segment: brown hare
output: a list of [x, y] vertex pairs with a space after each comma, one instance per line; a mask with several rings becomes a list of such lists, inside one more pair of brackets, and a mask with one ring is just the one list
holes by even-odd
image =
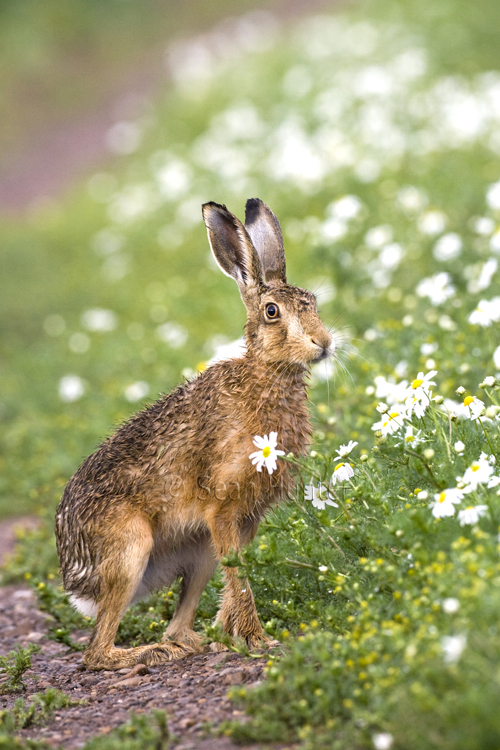
[[[199, 598], [222, 557], [252, 540], [267, 509], [287, 496], [295, 486], [288, 462], [280, 461], [272, 474], [261, 465], [271, 451], [264, 449], [257, 466], [249, 456], [256, 451], [255, 436], [269, 436], [280, 449], [299, 455], [306, 453], [310, 438], [305, 379], [308, 366], [333, 354], [333, 339], [319, 318], [314, 295], [287, 283], [283, 240], [278, 219], [262, 201], [251, 198], [246, 205], [245, 226], [222, 205], [211, 202], [202, 207], [212, 252], [222, 271], [236, 281], [248, 315], [245, 329], [246, 351], [242, 357], [217, 362], [132, 418], [85, 460], [68, 484], [56, 514], [57, 543], [64, 585], [74, 604], [83, 614], [96, 616], [95, 628], [82, 662], [90, 669], [117, 669], [140, 663], [157, 664], [201, 650], [202, 638], [192, 629]], [[176, 611], [160, 643], [125, 649], [114, 647], [114, 639], [122, 616], [130, 604], [181, 577], [182, 581]], [[249, 583], [239, 577], [237, 569], [226, 566], [224, 591], [216, 621], [228, 635], [245, 639], [251, 648], [267, 641], [258, 617]]]

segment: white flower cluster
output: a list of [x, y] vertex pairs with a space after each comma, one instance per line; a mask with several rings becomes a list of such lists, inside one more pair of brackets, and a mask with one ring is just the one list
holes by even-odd
[[[433, 397], [431, 386], [436, 385], [432, 379], [437, 373], [434, 369], [426, 374], [422, 372], [410, 384], [406, 379], [396, 384], [379, 375], [375, 380], [375, 395], [386, 400], [378, 404], [377, 410], [381, 415], [381, 419], [373, 424], [372, 429], [384, 437], [396, 435], [403, 444], [424, 442], [420, 430], [415, 430], [411, 422], [413, 415], [419, 418], [423, 417]], [[457, 477], [457, 486], [442, 490], [434, 495], [434, 501], [430, 506], [433, 516], [437, 518], [454, 516], [457, 508], [469, 494], [477, 491], [483, 486], [489, 489], [500, 486], [500, 477], [495, 475], [496, 457], [481, 453], [480, 457], [469, 466], [462, 477]], [[449, 398], [444, 401], [444, 407], [451, 416], [478, 420], [484, 415], [486, 419], [498, 417], [499, 408], [495, 406], [486, 409], [484, 402], [474, 396], [465, 396], [463, 403], [458, 404]], [[458, 518], [462, 526], [476, 524], [481, 516], [488, 512], [488, 506], [483, 504], [469, 505], [458, 510]], [[480, 387], [494, 387], [497, 381], [495, 377], [487, 376]], [[453, 447], [456, 453], [462, 456], [466, 445], [461, 441], [456, 441]], [[418, 499], [425, 500], [429, 496], [425, 490], [417, 493]], [[462, 396], [467, 392], [461, 386], [456, 393]]]
[[[335, 467], [330, 482], [330, 486], [350, 480], [354, 475], [354, 471], [352, 465], [344, 460], [352, 451], [358, 443], [351, 440], [347, 445], [341, 445], [336, 452], [337, 456], [341, 460]], [[311, 501], [313, 506], [320, 510], [324, 510], [327, 505], [338, 507], [338, 504], [334, 500], [334, 495], [329, 491], [328, 486], [321, 483], [316, 487], [312, 481], [305, 487], [305, 499]]]
[[489, 327], [492, 323], [496, 323], [500, 321], [500, 295], [489, 300], [482, 299], [471, 313], [468, 318], [469, 323], [485, 327]]
[[[457, 487], [445, 489], [434, 495], [434, 501], [430, 507], [435, 518], [450, 517], [455, 515], [456, 507], [465, 500], [466, 495], [476, 491], [483, 485], [490, 489], [500, 485], [500, 478], [494, 474], [496, 460], [494, 456], [489, 456], [482, 452], [480, 457], [469, 466], [462, 477], [457, 477]], [[461, 526], [476, 524], [480, 518], [488, 512], [488, 506], [484, 504], [470, 505], [458, 511], [458, 517]]]
[[[432, 398], [432, 390], [431, 386], [436, 385], [432, 379], [438, 371], [432, 370], [426, 374], [419, 372], [416, 378], [410, 383], [405, 380], [397, 384], [391, 382], [380, 376], [376, 380], [376, 396], [385, 398], [388, 404], [381, 402], [377, 408], [381, 415], [381, 419], [372, 425], [372, 430], [377, 431], [384, 437], [400, 432], [408, 421], [411, 421], [413, 415], [423, 417]], [[411, 426], [407, 424], [407, 430], [404, 440], [409, 443], [416, 443], [422, 441], [419, 433], [414, 431]]]
[[[381, 415], [381, 419], [373, 424], [372, 429], [384, 437], [397, 434], [403, 442], [417, 444], [424, 441], [421, 430], [417, 430], [410, 424], [413, 416], [422, 418], [433, 398], [432, 386], [436, 383], [431, 379], [437, 374], [437, 370], [432, 370], [426, 374], [419, 372], [416, 379], [410, 382], [403, 380], [397, 383], [382, 376], [376, 376], [375, 381], [375, 395], [385, 400], [378, 404], [377, 409]], [[480, 399], [474, 396], [466, 396], [462, 402], [457, 402], [452, 399], [443, 399], [443, 408], [453, 418], [476, 420], [483, 417], [490, 419], [499, 418], [499, 409], [495, 406], [486, 407], [485, 403]], [[497, 381], [495, 377], [489, 376], [482, 382], [481, 387], [494, 385]], [[465, 389], [458, 389], [457, 393], [462, 396], [466, 393]]]

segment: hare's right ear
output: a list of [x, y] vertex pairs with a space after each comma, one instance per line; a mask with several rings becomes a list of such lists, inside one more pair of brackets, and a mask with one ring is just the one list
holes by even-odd
[[262, 280], [262, 271], [258, 255], [244, 226], [225, 206], [212, 202], [202, 205], [202, 212], [208, 235], [209, 242], [214, 256], [219, 266], [224, 273], [235, 280], [240, 288], [240, 292], [244, 292], [246, 288], [258, 285]]
[[257, 198], [247, 200], [245, 215], [245, 226], [260, 259], [263, 274], [265, 282], [280, 281], [286, 284], [286, 265], [283, 238], [279, 221], [272, 211], [264, 202]]

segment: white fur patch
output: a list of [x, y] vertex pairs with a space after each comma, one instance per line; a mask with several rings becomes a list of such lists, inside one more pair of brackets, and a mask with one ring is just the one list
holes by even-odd
[[74, 595], [70, 595], [70, 602], [83, 616], [90, 617], [95, 617], [97, 613], [97, 605], [95, 601], [89, 598], [78, 597]]

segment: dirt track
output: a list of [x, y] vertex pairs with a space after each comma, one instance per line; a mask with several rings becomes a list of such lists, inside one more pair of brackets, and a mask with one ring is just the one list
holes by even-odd
[[[215, 727], [223, 721], [241, 715], [227, 697], [229, 687], [240, 684], [255, 685], [261, 678], [266, 658], [246, 659], [235, 653], [203, 654], [175, 661], [160, 667], [147, 667], [143, 665], [117, 672], [88, 672], [81, 666], [81, 655], [47, 638], [47, 617], [37, 609], [34, 593], [24, 586], [7, 586], [0, 589], [0, 654], [5, 654], [16, 646], [37, 643], [42, 649], [32, 657], [33, 668], [26, 673], [27, 691], [21, 695], [26, 698], [50, 688], [56, 688], [86, 703], [58, 711], [47, 725], [20, 730], [19, 737], [47, 740], [56, 747], [61, 746], [69, 750], [82, 747], [90, 736], [108, 732], [128, 719], [130, 712], [147, 713], [156, 708], [167, 711], [169, 731], [176, 736], [175, 748], [210, 750], [236, 750], [236, 746], [228, 738], [212, 736], [206, 727]], [[20, 694], [0, 696], [0, 707], [9, 708]], [[88, 634], [80, 634], [80, 640], [88, 639]], [[252, 745], [253, 750], [263, 746]]]

